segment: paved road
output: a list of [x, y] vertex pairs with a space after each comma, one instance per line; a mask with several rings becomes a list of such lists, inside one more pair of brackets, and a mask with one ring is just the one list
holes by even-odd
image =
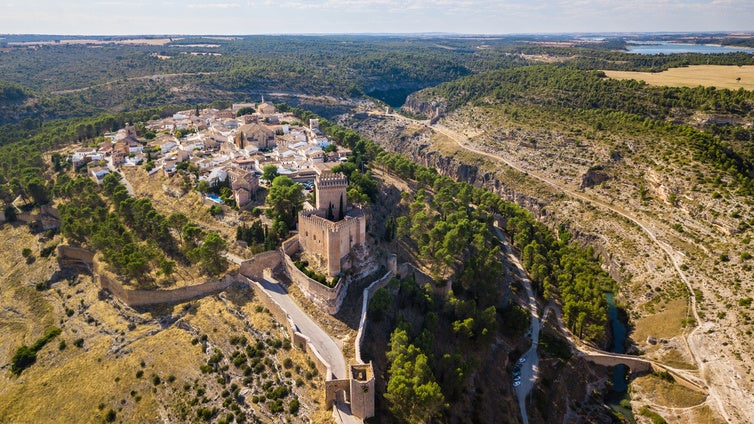
[[[255, 282], [281, 307], [301, 333], [308, 337], [323, 359], [331, 365], [332, 379], [345, 379], [347, 375], [346, 363], [341, 351], [333, 339], [323, 330], [302, 310], [296, 304], [281, 284], [271, 277]], [[344, 424], [362, 424], [363, 420], [351, 415], [350, 406], [339, 397], [335, 404], [334, 416], [337, 422]]]
[[112, 158], [106, 160], [108, 169], [112, 172], [119, 174], [121, 178], [120, 182], [126, 187], [127, 191], [131, 197], [134, 197], [134, 191], [132, 186], [125, 176], [121, 170], [113, 165]]
[[538, 359], [537, 352], [539, 336], [542, 323], [538, 314], [538, 310], [535, 296], [532, 288], [532, 284], [528, 276], [521, 265], [519, 260], [514, 254], [510, 244], [505, 236], [499, 228], [494, 227], [497, 236], [503, 246], [506, 256], [511, 264], [515, 266], [520, 279], [525, 287], [528, 301], [527, 305], [530, 313], [530, 329], [529, 331], [532, 343], [530, 349], [520, 358], [525, 358], [525, 362], [521, 364], [521, 384], [515, 390], [518, 400], [522, 416], [522, 423], [528, 424], [528, 418], [526, 410], [526, 398], [532, 390], [537, 379], [538, 367]]
[[298, 306], [288, 294], [283, 285], [271, 277], [269, 277], [258, 282], [268, 295], [285, 311], [302, 334], [308, 337], [326, 362], [330, 364], [334, 379], [342, 379], [346, 378], [346, 364], [343, 356], [336, 342], [323, 330], [302, 310]]

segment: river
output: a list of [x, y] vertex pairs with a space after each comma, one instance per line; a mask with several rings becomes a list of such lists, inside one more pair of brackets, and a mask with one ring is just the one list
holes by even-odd
[[[629, 398], [627, 391], [628, 387], [626, 379], [627, 375], [627, 370], [625, 366], [621, 364], [613, 367], [612, 388], [608, 394], [608, 405], [616, 412], [624, 416], [631, 423], [635, 422], [631, 409], [625, 407], [621, 405], [621, 401]], [[612, 332], [612, 339], [608, 350], [613, 353], [625, 353], [625, 343], [627, 331], [626, 324], [619, 319], [618, 312], [614, 299], [614, 293], [606, 293], [606, 298], [608, 305], [608, 317]]]

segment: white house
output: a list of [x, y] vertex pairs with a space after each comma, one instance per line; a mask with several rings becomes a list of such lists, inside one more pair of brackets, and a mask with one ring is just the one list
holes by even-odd
[[90, 169], [90, 173], [94, 179], [98, 184], [101, 184], [103, 179], [109, 172], [108, 168], [104, 167], [95, 167]]
[[198, 178], [201, 180], [203, 179], [208, 181], [211, 186], [213, 186], [219, 182], [226, 180], [227, 176], [227, 171], [222, 167], [216, 167], [211, 170], [206, 176], [203, 175]]

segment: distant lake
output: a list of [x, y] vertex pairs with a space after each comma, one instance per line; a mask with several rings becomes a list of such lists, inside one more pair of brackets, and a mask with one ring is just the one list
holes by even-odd
[[626, 48], [629, 53], [648, 55], [661, 54], [686, 53], [701, 53], [705, 54], [720, 53], [745, 52], [754, 53], [754, 48], [738, 47], [734, 47], [715, 45], [687, 44], [681, 44], [657, 41], [659, 42], [636, 42], [628, 44]]

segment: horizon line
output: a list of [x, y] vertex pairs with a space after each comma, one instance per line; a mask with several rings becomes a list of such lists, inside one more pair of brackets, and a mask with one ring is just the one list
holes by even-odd
[[596, 35], [619, 36], [642, 35], [685, 35], [708, 34], [743, 35], [754, 35], [754, 30], [715, 30], [693, 31], [668, 31], [659, 30], [655, 31], [584, 31], [538, 32], [503, 33], [477, 33], [433, 31], [415, 32], [314, 32], [292, 33], [249, 33], [245, 34], [211, 33], [123, 33], [103, 34], [61, 33], [0, 33], [0, 37], [11, 36], [79, 37], [242, 37], [265, 36], [367, 36], [451, 36], [474, 37], [496, 37], [529, 36], [578, 35]]

